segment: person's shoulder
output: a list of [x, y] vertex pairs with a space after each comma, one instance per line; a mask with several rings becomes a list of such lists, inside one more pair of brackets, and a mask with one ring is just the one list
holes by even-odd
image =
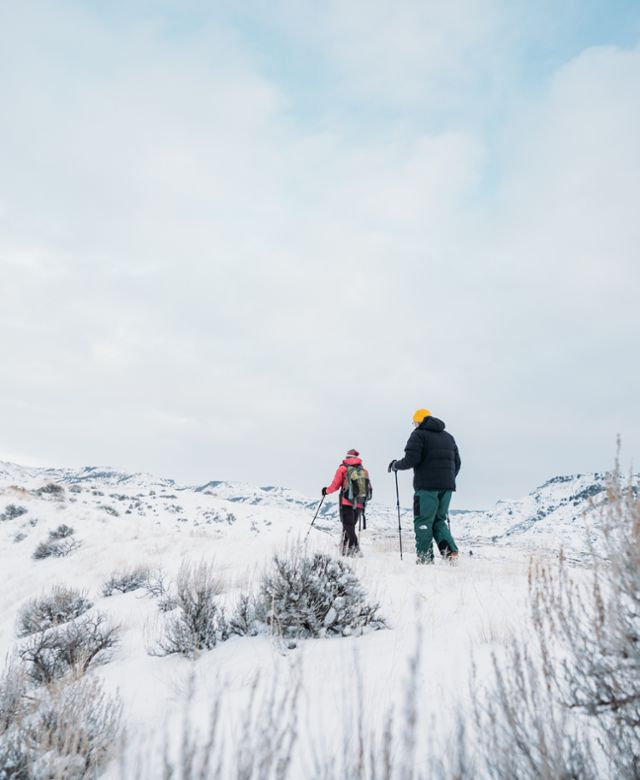
[[415, 428], [411, 433], [408, 439], [407, 446], [412, 445], [416, 446], [421, 443], [424, 439], [427, 431], [419, 428]]

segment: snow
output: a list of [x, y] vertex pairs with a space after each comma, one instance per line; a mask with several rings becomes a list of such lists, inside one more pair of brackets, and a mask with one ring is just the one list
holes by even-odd
[[[352, 707], [357, 676], [362, 679], [363, 707], [368, 726], [379, 729], [389, 708], [403, 708], [409, 663], [420, 637], [422, 687], [430, 693], [417, 702], [424, 717], [447, 730], [457, 704], [466, 701], [473, 662], [481, 679], [493, 652], [523, 627], [530, 557], [556, 557], [561, 546], [579, 559], [588, 525], [594, 517], [590, 502], [603, 499], [604, 475], [582, 475], [552, 480], [522, 499], [500, 502], [492, 512], [453, 514], [451, 527], [461, 549], [460, 563], [454, 567], [439, 559], [432, 567], [415, 566], [411, 514], [403, 509], [404, 560], [399, 560], [396, 509], [372, 505], [368, 514], [369, 529], [361, 534], [364, 556], [351, 564], [373, 600], [379, 600], [388, 628], [358, 637], [306, 640], [290, 651], [267, 636], [232, 638], [193, 661], [177, 656], [159, 658], [149, 654], [162, 621], [155, 602], [141, 591], [102, 597], [102, 585], [112, 573], [142, 565], [163, 568], [172, 579], [184, 560], [213, 562], [224, 583], [220, 603], [229, 606], [250, 589], [274, 552], [303, 539], [318, 502], [285, 488], [213, 481], [204, 485], [184, 486], [146, 474], [124, 474], [112, 469], [34, 469], [0, 462], [0, 513], [11, 503], [28, 509], [21, 517], [0, 522], [0, 568], [4, 587], [0, 592], [0, 656], [11, 656], [18, 645], [15, 620], [22, 604], [59, 584], [84, 589], [100, 610], [121, 627], [121, 640], [112, 661], [92, 671], [123, 697], [128, 744], [154, 755], [153, 743], [166, 733], [177, 734], [192, 676], [195, 693], [189, 704], [196, 721], [203, 724], [220, 689], [231, 714], [247, 701], [256, 674], [264, 681], [288, 679], [301, 662], [302, 685], [301, 740], [296, 758], [303, 776], [313, 745], [323, 744], [329, 753], [340, 750], [345, 709]], [[82, 545], [67, 557], [32, 560], [34, 547], [62, 522], [73, 527]], [[337, 554], [339, 531], [334, 504], [327, 503], [308, 539], [308, 549]], [[52, 481], [65, 487], [64, 498], [34, 492]], [[117, 766], [111, 765], [104, 777], [119, 777]]]

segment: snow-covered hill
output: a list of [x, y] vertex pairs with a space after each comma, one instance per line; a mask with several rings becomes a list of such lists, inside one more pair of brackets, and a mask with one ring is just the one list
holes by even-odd
[[521, 499], [499, 501], [494, 509], [484, 512], [472, 512], [464, 513], [455, 518], [455, 531], [468, 542], [490, 542], [497, 545], [521, 546], [558, 553], [560, 549], [572, 556], [580, 558], [586, 550], [588, 538], [593, 540], [593, 530], [600, 522], [600, 511], [607, 494], [607, 481], [610, 477], [605, 472], [554, 477]]
[[[207, 526], [215, 536], [269, 533], [278, 537], [290, 534], [305, 534], [319, 502], [288, 488], [276, 486], [256, 487], [242, 482], [212, 481], [199, 485], [179, 485], [174, 480], [143, 473], [127, 473], [108, 468], [85, 467], [80, 470], [24, 467], [0, 461], [0, 489], [6, 497], [42, 499], [41, 489], [48, 484], [58, 484], [66, 489], [66, 500], [58, 505], [59, 509], [74, 515], [93, 513], [159, 524], [168, 523], [179, 530]], [[597, 509], [606, 494], [606, 473], [554, 477], [521, 499], [499, 501], [493, 510], [451, 512], [453, 533], [465, 545], [484, 543], [524, 547], [556, 553], [560, 548], [574, 555], [584, 549], [589, 528], [598, 521]], [[397, 534], [397, 510], [373, 501], [367, 511], [368, 535], [374, 538], [394, 538]], [[313, 532], [337, 533], [339, 529], [336, 496], [330, 496], [321, 507]], [[405, 533], [412, 533], [412, 510], [403, 507], [401, 515]], [[30, 534], [30, 527], [25, 518], [21, 532]]]
[[[411, 512], [403, 510], [404, 560], [399, 560], [396, 509], [372, 504], [363, 543], [364, 557], [351, 565], [371, 598], [378, 600], [389, 629], [355, 637], [305, 640], [295, 652], [286, 652], [269, 636], [234, 637], [193, 661], [179, 656], [157, 657], [150, 653], [162, 617], [154, 600], [140, 590], [106, 597], [102, 586], [111, 575], [140, 566], [163, 570], [172, 580], [183, 562], [213, 561], [221, 580], [220, 607], [232, 608], [269, 563], [272, 553], [291, 545], [305, 535], [318, 502], [286, 488], [213, 481], [191, 487], [145, 474], [127, 474], [111, 469], [34, 469], [0, 462], [0, 656], [12, 657], [25, 641], [17, 636], [16, 626], [21, 607], [59, 585], [83, 590], [102, 614], [119, 627], [120, 642], [111, 661], [90, 671], [111, 691], [120, 691], [124, 704], [124, 721], [131, 743], [144, 752], [146, 740], [178, 732], [192, 675], [200, 694], [190, 703], [195, 719], [206, 720], [215, 686], [223, 680], [231, 709], [247, 701], [255, 675], [290, 680], [299, 654], [303, 659], [300, 723], [314, 725], [301, 731], [298, 776], [308, 776], [304, 759], [321, 738], [327, 756], [339, 749], [344, 735], [341, 729], [357, 696], [372, 728], [380, 727], [383, 714], [404, 704], [406, 671], [419, 631], [428, 697], [423, 715], [447, 729], [454, 702], [464, 699], [473, 656], [478, 674], [488, 667], [492, 650], [506, 643], [523, 622], [529, 554], [556, 556], [560, 547], [584, 550], [584, 529], [598, 517], [590, 507], [604, 499], [604, 474], [554, 478], [521, 500], [500, 502], [494, 511], [452, 514], [452, 527], [463, 553], [457, 568], [438, 559], [433, 567], [415, 567]], [[307, 549], [336, 555], [339, 532], [334, 496], [325, 502]], [[65, 556], [33, 558], [39, 545], [47, 544], [62, 524], [74, 530], [60, 542], [73, 544]], [[142, 759], [150, 778], [162, 775], [150, 756], [159, 755], [157, 743]], [[362, 692], [354, 692], [354, 664], [362, 680]], [[116, 765], [104, 777], [126, 778]]]
[[[258, 487], [239, 482], [212, 481], [199, 485], [179, 485], [174, 480], [143, 473], [127, 473], [108, 468], [87, 466], [79, 470], [23, 467], [12, 463], [0, 462], [0, 490], [10, 497], [12, 489], [19, 498], [21, 489], [30, 490], [36, 500], [38, 490], [48, 484], [59, 484], [67, 490], [66, 508], [76, 514], [88, 511], [133, 518], [157, 524], [164, 523], [191, 529], [206, 525], [216, 535], [242, 534], [249, 530], [253, 535], [268, 532], [272, 535], [305, 534], [320, 500], [307, 497], [291, 489], [275, 486]], [[371, 527], [380, 533], [397, 528], [397, 510], [373, 503], [366, 514]], [[314, 525], [316, 531], [334, 532], [339, 528], [336, 495], [324, 501]]]

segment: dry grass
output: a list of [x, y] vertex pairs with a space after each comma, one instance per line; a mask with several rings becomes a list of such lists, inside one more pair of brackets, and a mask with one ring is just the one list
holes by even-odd
[[0, 719], [0, 777], [18, 780], [89, 780], [96, 777], [97, 770], [106, 762], [115, 748], [119, 733], [122, 708], [119, 698], [106, 693], [101, 683], [95, 679], [66, 680], [46, 687], [31, 689], [19, 666], [11, 665], [0, 681], [0, 703], [6, 717]]
[[494, 618], [484, 618], [481, 623], [475, 634], [475, 643], [507, 646], [514, 640], [516, 633], [514, 627], [503, 620], [499, 620]]
[[566, 778], [608, 778], [636, 780], [640, 774], [640, 504], [634, 484], [623, 485], [616, 468], [610, 479], [607, 501], [601, 505], [597, 548], [592, 547], [591, 572], [575, 571], [561, 558], [559, 562], [532, 561], [529, 576], [531, 614], [529, 634], [512, 640], [501, 654], [493, 654], [493, 680], [483, 692], [474, 691], [476, 728], [483, 738], [478, 743], [488, 777], [516, 776], [524, 780]]
[[276, 674], [270, 682], [256, 676], [250, 685], [246, 702], [235, 718], [228, 714], [227, 687], [223, 684], [209, 691], [207, 697], [212, 703], [205, 719], [193, 717], [191, 706], [197, 694], [196, 678], [193, 674], [188, 681], [180, 727], [175, 740], [170, 737], [171, 731], [167, 724], [161, 743], [156, 739], [142, 748], [133, 743], [123, 744], [119, 761], [119, 775], [122, 780], [155, 780], [160, 777], [184, 780], [225, 780], [230, 777], [245, 780], [284, 780], [291, 777], [291, 762], [298, 735], [298, 707], [301, 691], [301, 673], [299, 666], [291, 669], [286, 680]]

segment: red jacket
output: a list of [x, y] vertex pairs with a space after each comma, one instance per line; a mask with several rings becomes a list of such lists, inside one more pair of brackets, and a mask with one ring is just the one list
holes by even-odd
[[[345, 458], [342, 463], [338, 468], [332, 482], [327, 488], [326, 492], [329, 494], [333, 493], [343, 488], [348, 466], [353, 466], [362, 465], [362, 459], [358, 457]], [[342, 500], [342, 504], [346, 506], [352, 506], [352, 503], [343, 496]], [[358, 503], [356, 508], [363, 508], [363, 503]]]

